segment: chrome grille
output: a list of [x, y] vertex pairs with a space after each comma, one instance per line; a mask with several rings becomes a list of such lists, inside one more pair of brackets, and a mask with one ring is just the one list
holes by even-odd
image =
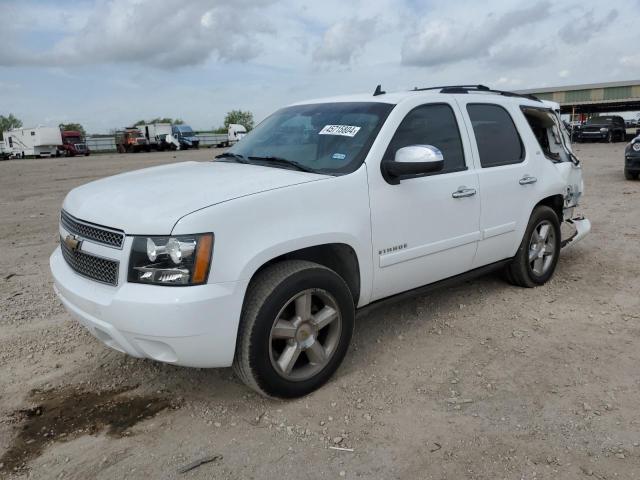
[[125, 238], [124, 232], [97, 226], [77, 219], [63, 210], [61, 213], [61, 223], [68, 232], [78, 235], [84, 239], [97, 243], [121, 249]]
[[77, 250], [73, 251], [65, 244], [64, 239], [60, 237], [61, 250], [64, 258], [68, 265], [75, 271], [81, 275], [93, 280], [110, 285], [116, 286], [118, 282], [119, 262], [115, 260], [112, 260], [100, 257]]

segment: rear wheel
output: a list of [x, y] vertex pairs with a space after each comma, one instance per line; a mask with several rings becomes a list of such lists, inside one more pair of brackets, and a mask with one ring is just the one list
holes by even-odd
[[507, 267], [507, 279], [514, 285], [529, 288], [545, 284], [552, 276], [558, 261], [561, 245], [561, 234], [558, 216], [552, 209], [546, 206], [538, 206], [532, 214], [523, 239], [514, 259]]
[[285, 398], [300, 397], [313, 391], [325, 383], [340, 365], [348, 349], [354, 325], [355, 310], [352, 295], [344, 280], [335, 272], [321, 265], [306, 261], [293, 260], [281, 262], [266, 268], [252, 281], [247, 291], [240, 324], [233, 367], [237, 375], [247, 386], [264, 395]]

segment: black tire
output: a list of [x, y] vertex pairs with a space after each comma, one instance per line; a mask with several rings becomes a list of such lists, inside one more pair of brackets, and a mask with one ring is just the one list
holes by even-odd
[[[247, 289], [239, 326], [233, 368], [237, 376], [248, 386], [262, 395], [283, 398], [293, 398], [307, 395], [327, 382], [340, 365], [348, 349], [354, 328], [355, 310], [352, 294], [344, 280], [335, 272], [319, 264], [300, 260], [288, 260], [269, 266], [257, 274]], [[324, 367], [311, 378], [293, 381], [285, 378], [274, 368], [270, 355], [271, 337], [271, 330], [281, 310], [293, 297], [308, 289], [321, 289], [332, 296], [339, 311], [340, 323], [339, 337], [335, 349]]]
[[625, 169], [624, 171], [625, 179], [628, 180], [638, 180], [638, 179], [640, 175], [639, 173], [633, 173]]
[[[560, 253], [561, 243], [561, 237], [560, 222], [557, 215], [554, 210], [546, 206], [538, 206], [534, 210], [530, 218], [528, 225], [521, 243], [512, 262], [506, 268], [505, 275], [508, 281], [514, 285], [527, 288], [531, 288], [542, 285], [548, 281], [554, 274]], [[542, 222], [547, 222], [552, 226], [554, 235], [555, 250], [549, 267], [540, 275], [535, 273], [529, 261], [529, 247], [531, 243], [534, 231]]]

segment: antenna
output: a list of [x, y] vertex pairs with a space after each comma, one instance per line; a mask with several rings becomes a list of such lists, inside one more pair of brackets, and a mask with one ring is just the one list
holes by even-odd
[[381, 89], [381, 85], [379, 83], [376, 88], [373, 94], [373, 96], [376, 96], [385, 94], [386, 92]]

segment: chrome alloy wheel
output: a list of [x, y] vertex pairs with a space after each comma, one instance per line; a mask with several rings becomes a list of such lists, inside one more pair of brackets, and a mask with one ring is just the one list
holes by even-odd
[[552, 265], [556, 254], [556, 234], [553, 225], [547, 220], [543, 220], [535, 227], [532, 233], [529, 246], [529, 254], [528, 258], [531, 269], [535, 275], [539, 277], [544, 275]]
[[336, 351], [341, 336], [341, 315], [336, 301], [330, 293], [321, 289], [309, 289], [301, 292], [289, 300], [277, 315], [270, 333], [269, 344], [269, 354], [272, 365], [278, 374], [287, 380], [294, 381], [301, 381], [311, 378], [322, 370], [330, 360]]

